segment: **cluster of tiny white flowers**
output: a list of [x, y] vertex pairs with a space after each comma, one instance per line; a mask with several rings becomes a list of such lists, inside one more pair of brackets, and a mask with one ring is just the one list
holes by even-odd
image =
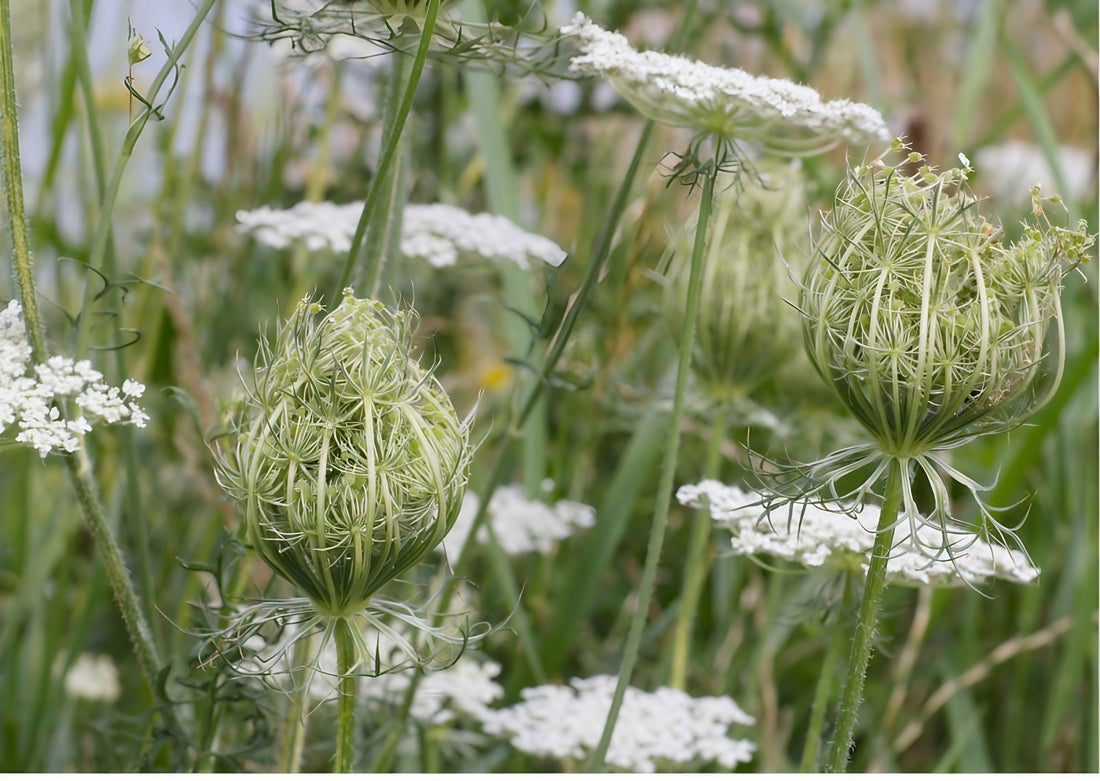
[[[526, 269], [532, 260], [542, 261], [552, 266], [560, 265], [567, 253], [551, 240], [523, 230], [505, 217], [485, 213], [473, 215], [460, 208], [444, 204], [419, 205], [409, 204], [404, 207], [400, 250], [405, 257], [422, 259], [436, 267], [452, 266], [461, 259], [480, 258], [509, 260]], [[236, 215], [240, 230], [251, 235], [259, 242], [278, 249], [300, 241], [310, 251], [327, 250], [340, 253], [349, 252], [363, 206], [363, 201], [339, 205], [328, 202], [301, 202], [284, 211], [264, 206], [254, 210], [239, 210]]]
[[64, 679], [64, 689], [69, 698], [113, 703], [120, 697], [121, 689], [117, 668], [111, 657], [105, 654], [95, 655], [83, 652], [74, 662], [67, 672]]
[[[429, 673], [421, 680], [413, 697], [409, 715], [416, 721], [426, 725], [450, 723], [462, 714], [481, 721], [492, 716], [489, 704], [503, 696], [503, 687], [494, 680], [501, 672], [501, 665], [494, 661], [480, 661], [463, 656], [451, 667]], [[395, 673], [362, 680], [361, 696], [368, 705], [400, 705], [413, 679], [413, 670], [403, 670]]]
[[[634, 49], [624, 35], [604, 29], [578, 11], [571, 23], [561, 28], [561, 35], [575, 38], [580, 52], [571, 59], [570, 70], [574, 75], [604, 77], [642, 113], [664, 123], [732, 137], [759, 132], [789, 134], [859, 144], [888, 140], [890, 134], [880, 114], [869, 106], [843, 99], [824, 102], [813, 88], [783, 79], [759, 77], [740, 69], [716, 67], [678, 55]], [[762, 136], [756, 140], [768, 143]]]
[[[757, 745], [748, 740], [730, 738], [727, 734], [734, 724], [751, 725], [755, 722], [729, 696], [693, 698], [681, 690], [663, 687], [651, 694], [629, 686], [606, 756], [607, 765], [626, 771], [643, 773], [713, 762], [729, 770], [751, 760]], [[587, 679], [573, 678], [570, 686], [546, 685], [523, 690], [521, 703], [491, 713], [482, 723], [487, 734], [507, 737], [516, 749], [533, 755], [564, 760], [584, 760], [599, 742], [616, 685], [615, 676], [597, 676]]]
[[[768, 555], [815, 568], [842, 569], [868, 568], [881, 507], [868, 504], [855, 514], [810, 504], [791, 506], [762, 516], [760, 495], [712, 480], [705, 480], [696, 485], [685, 485], [678, 490], [677, 497], [681, 504], [691, 507], [708, 507], [713, 520], [732, 532], [731, 545], [734, 553], [741, 555]], [[897, 527], [887, 568], [887, 580], [893, 584], [914, 586], [925, 585], [948, 586], [963, 583], [975, 583], [995, 578], [1023, 584], [1035, 580], [1040, 574], [1023, 553], [977, 538], [973, 533], [951, 530], [945, 532], [929, 524], [917, 524], [916, 542], [910, 524], [902, 523]]]
[[[589, 505], [569, 500], [560, 500], [551, 505], [527, 498], [522, 485], [500, 486], [494, 491], [487, 510], [486, 523], [491, 524], [493, 534], [501, 548], [509, 555], [519, 555], [531, 552], [549, 554], [558, 542], [569, 537], [577, 530], [592, 527], [595, 522], [595, 509]], [[466, 492], [459, 515], [444, 541], [439, 545], [453, 558], [460, 554], [468, 538], [471, 526], [479, 509], [479, 498], [470, 491]], [[489, 543], [489, 530], [483, 527], [478, 532], [477, 539], [480, 544]]]
[[[72, 453], [79, 449], [81, 436], [92, 430], [92, 422], [127, 423], [143, 428], [149, 418], [136, 402], [144, 393], [144, 385], [127, 379], [121, 389], [104, 384], [102, 375], [87, 360], [77, 361], [56, 355], [33, 368], [34, 377], [26, 376], [32, 351], [21, 318], [22, 307], [18, 301], [11, 301], [0, 314], [0, 433], [15, 423], [19, 430], [14, 441], [30, 445], [43, 457], [55, 450]], [[64, 418], [58, 400], [73, 399], [83, 414], [71, 420]]]
[[[425, 673], [416, 689], [410, 709], [410, 716], [417, 722], [427, 725], [448, 723], [463, 715], [479, 720], [489, 712], [489, 704], [503, 696], [503, 688], [494, 680], [502, 669], [496, 661], [481, 661], [464, 655], [449, 667]], [[357, 700], [365, 707], [374, 709], [401, 705], [416, 672], [413, 668], [404, 667], [377, 675], [363, 675], [358, 679]], [[312, 702], [333, 702], [339, 695], [338, 659], [334, 641], [330, 639], [311, 662], [306, 678], [305, 689]], [[255, 654], [255, 661], [246, 660], [237, 666], [240, 671], [273, 674], [278, 681], [290, 682], [286, 669], [289, 662], [281, 644], [268, 645], [257, 635], [244, 643]], [[384, 655], [396, 648], [387, 636], [372, 634], [367, 640]], [[263, 661], [273, 659], [273, 664]]]

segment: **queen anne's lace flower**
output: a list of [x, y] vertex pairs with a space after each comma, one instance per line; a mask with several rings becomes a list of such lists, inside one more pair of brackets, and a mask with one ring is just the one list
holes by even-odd
[[83, 652], [74, 662], [67, 672], [64, 679], [64, 689], [69, 698], [112, 703], [119, 698], [121, 690], [117, 668], [111, 657], [105, 654], [95, 655]]
[[[570, 500], [560, 500], [551, 505], [527, 498], [525, 491], [520, 485], [498, 487], [494, 492], [488, 506], [486, 522], [491, 524], [493, 533], [502, 549], [511, 556], [532, 552], [548, 554], [558, 542], [572, 535], [575, 531], [593, 526], [595, 522], [595, 509], [588, 505]], [[470, 528], [479, 510], [479, 499], [468, 491], [458, 518], [442, 545], [452, 558], [459, 556], [469, 536]], [[482, 526], [477, 535], [478, 542], [484, 544], [489, 541], [489, 531]]]
[[[86, 360], [78, 361], [55, 355], [34, 367], [32, 377], [26, 375], [32, 351], [21, 319], [22, 305], [12, 300], [0, 314], [0, 434], [13, 424], [19, 429], [14, 441], [30, 445], [44, 457], [52, 451], [74, 452], [79, 449], [81, 437], [92, 430], [92, 423], [129, 423], [143, 428], [149, 418], [136, 402], [144, 393], [144, 384], [126, 379], [121, 390], [103, 383], [103, 376]], [[70, 419], [65, 416], [62, 406], [67, 398], [75, 401], [82, 414]]]
[[570, 70], [574, 75], [604, 77], [642, 113], [658, 121], [730, 139], [747, 139], [781, 153], [811, 153], [838, 141], [861, 145], [890, 138], [882, 116], [870, 106], [843, 99], [824, 102], [814, 89], [783, 79], [754, 76], [740, 69], [715, 67], [677, 55], [635, 50], [624, 36], [604, 29], [579, 12], [570, 24], [560, 29], [563, 35], [573, 37], [581, 51], [571, 59]]
[[[480, 258], [509, 260], [526, 269], [533, 259], [558, 267], [568, 254], [550, 239], [522, 230], [505, 217], [485, 213], [473, 215], [457, 207], [444, 204], [420, 205], [409, 204], [403, 210], [401, 252], [405, 257], [422, 259], [437, 267], [451, 266], [463, 259]], [[327, 202], [301, 202], [285, 211], [264, 206], [251, 211], [241, 210], [236, 215], [241, 231], [251, 234], [258, 242], [280, 249], [300, 240], [311, 251], [326, 250], [341, 253], [349, 251], [363, 207], [362, 201], [339, 205]]]
[[[411, 718], [424, 725], [445, 724], [465, 715], [479, 720], [489, 713], [489, 704], [503, 696], [503, 687], [494, 680], [502, 670], [500, 664], [492, 660], [482, 661], [464, 655], [447, 668], [426, 671], [417, 686], [410, 709]], [[273, 687], [287, 689], [302, 688], [301, 675], [305, 678], [304, 688], [312, 703], [333, 702], [338, 696], [337, 651], [330, 635], [305, 669], [291, 671], [293, 663], [287, 647], [295, 641], [289, 636], [269, 645], [257, 634], [244, 644], [250, 656], [236, 665], [240, 673], [264, 676]], [[380, 675], [365, 675], [361, 668], [357, 697], [362, 706], [376, 710], [401, 706], [416, 673], [415, 669], [407, 665], [408, 656], [392, 636], [369, 630], [363, 634], [364, 643], [379, 656]]]
[[[794, 505], [762, 516], [760, 496], [713, 480], [704, 480], [698, 484], [681, 486], [676, 495], [680, 503], [690, 507], [707, 507], [714, 521], [732, 532], [731, 545], [735, 554], [752, 556], [766, 555], [798, 563], [808, 567], [835, 570], [867, 569], [877, 527], [880, 507], [870, 504], [854, 515], [837, 508], [831, 510], [816, 504]], [[899, 585], [927, 585], [946, 586], [967, 583], [974, 584], [994, 577], [1023, 584], [1035, 580], [1041, 572], [1029, 562], [1026, 554], [975, 538], [972, 532], [947, 532], [947, 539], [937, 528], [915, 523], [919, 540], [913, 541], [910, 524], [896, 526], [893, 546], [887, 566], [887, 581]]]
[[[729, 738], [728, 733], [733, 724], [750, 725], [755, 721], [728, 696], [693, 698], [681, 690], [663, 687], [651, 694], [629, 686], [606, 757], [607, 764], [621, 770], [642, 773], [714, 763], [730, 770], [751, 760], [756, 747], [751, 741]], [[598, 744], [617, 682], [615, 676], [597, 676], [587, 679], [573, 678], [570, 686], [546, 685], [523, 690], [521, 703], [483, 716], [485, 732], [507, 737], [515, 748], [529, 754], [563, 760], [584, 760]]]

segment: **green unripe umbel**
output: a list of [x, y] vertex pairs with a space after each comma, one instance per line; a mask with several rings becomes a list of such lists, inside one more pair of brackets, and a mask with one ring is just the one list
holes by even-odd
[[440, 383], [411, 356], [411, 338], [416, 319], [411, 312], [392, 312], [377, 301], [356, 299], [347, 291], [339, 307], [321, 318], [321, 305], [304, 300], [280, 329], [273, 346], [263, 342], [258, 355], [254, 385], [237, 418], [233, 451], [218, 458], [218, 480], [242, 507], [245, 540], [278, 573], [303, 591], [322, 615], [349, 616], [360, 611], [379, 588], [417, 562], [443, 539], [458, 515], [466, 485], [471, 454], [467, 422], [459, 419]]
[[[697, 319], [693, 367], [700, 382], [710, 396], [718, 401], [735, 401], [745, 397], [774, 374], [797, 348], [798, 317], [786, 300], [798, 294], [786, 263], [799, 255], [798, 237], [808, 237], [802, 175], [788, 164], [757, 169], [759, 180], [748, 177], [716, 196], [707, 238], [707, 256]], [[676, 334], [682, 330], [689, 277], [692, 234], [685, 231], [671, 261], [664, 305]]]
[[[836, 193], [833, 211], [824, 218], [823, 234], [804, 278], [800, 304], [808, 354], [820, 373], [874, 437], [882, 452], [902, 458], [957, 445], [981, 434], [1007, 430], [1042, 405], [1057, 386], [1063, 359], [1060, 295], [1063, 274], [1086, 259], [1093, 240], [1083, 224], [1074, 231], [1049, 224], [1035, 190], [1035, 227], [1027, 226], [1021, 239], [1010, 246], [1001, 242], [1001, 229], [979, 215], [979, 200], [965, 185], [969, 166], [936, 173], [925, 165], [913, 177], [878, 162], [854, 169]], [[1057, 339], [1047, 339], [1053, 324]], [[920, 162], [920, 156], [912, 153], [910, 163]]]

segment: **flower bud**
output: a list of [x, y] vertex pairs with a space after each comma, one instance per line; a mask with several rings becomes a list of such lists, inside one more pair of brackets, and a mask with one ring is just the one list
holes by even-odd
[[[978, 214], [979, 199], [965, 185], [969, 167], [963, 157], [964, 167], [937, 173], [926, 165], [911, 177], [879, 161], [853, 169], [836, 193], [833, 212], [824, 218], [823, 235], [804, 278], [800, 304], [808, 353], [816, 368], [868, 430], [883, 453], [902, 458], [960, 444], [978, 435], [1007, 430], [1045, 403], [1058, 383], [1063, 357], [1060, 295], [1063, 274], [1085, 260], [1093, 240], [1082, 223], [1075, 231], [1050, 225], [1036, 194], [1035, 225], [1026, 227], [1019, 242], [1004, 244], [1001, 229]], [[1057, 339], [1047, 340], [1052, 323]]]
[[[772, 376], [797, 346], [798, 317], [786, 300], [798, 294], [786, 264], [800, 254], [797, 237], [807, 232], [802, 178], [791, 166], [775, 166], [761, 171], [759, 182], [747, 176], [742, 183], [717, 195], [707, 237], [707, 254], [698, 315], [693, 365], [698, 379], [711, 397], [721, 401], [740, 400]], [[672, 259], [664, 306], [676, 332], [682, 328], [686, 302], [693, 232], [684, 231]]]
[[390, 312], [379, 302], [354, 298], [348, 289], [341, 305], [318, 320], [321, 306], [304, 299], [279, 331], [274, 344], [261, 343], [253, 387], [236, 418], [234, 449], [218, 458], [218, 480], [241, 506], [245, 539], [273, 569], [304, 592], [322, 615], [349, 616], [363, 609], [374, 592], [419, 560], [442, 540], [459, 514], [471, 457], [467, 421], [459, 419], [441, 385], [410, 354], [415, 318], [411, 312]]

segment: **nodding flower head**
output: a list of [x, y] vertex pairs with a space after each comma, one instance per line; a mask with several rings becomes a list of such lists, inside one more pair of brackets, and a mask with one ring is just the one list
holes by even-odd
[[[978, 213], [979, 200], [965, 185], [970, 166], [963, 157], [964, 167], [937, 173], [925, 164], [914, 176], [878, 161], [855, 168], [836, 192], [833, 211], [824, 218], [823, 234], [804, 278], [800, 304], [808, 353], [816, 368], [875, 439], [882, 453], [902, 458], [961, 444], [978, 435], [1007, 430], [1045, 403], [1059, 382], [1063, 356], [1060, 295], [1063, 274], [1085, 260], [1093, 241], [1083, 222], [1075, 231], [1051, 225], [1035, 189], [1034, 224], [1025, 226], [1022, 237], [1012, 245], [1003, 242], [1001, 229]], [[910, 153], [909, 164], [921, 163], [921, 155]], [[905, 150], [899, 140], [891, 149]]]
[[235, 421], [235, 446], [218, 457], [218, 480], [242, 507], [245, 539], [274, 570], [303, 591], [321, 615], [349, 616], [361, 611], [379, 588], [421, 559], [441, 541], [459, 515], [471, 456], [467, 422], [458, 417], [440, 383], [412, 357], [411, 340], [416, 318], [411, 312], [391, 312], [379, 302], [354, 298], [349, 290], [339, 306], [323, 317], [321, 305], [304, 299], [280, 329], [273, 344], [261, 344], [253, 386]]

